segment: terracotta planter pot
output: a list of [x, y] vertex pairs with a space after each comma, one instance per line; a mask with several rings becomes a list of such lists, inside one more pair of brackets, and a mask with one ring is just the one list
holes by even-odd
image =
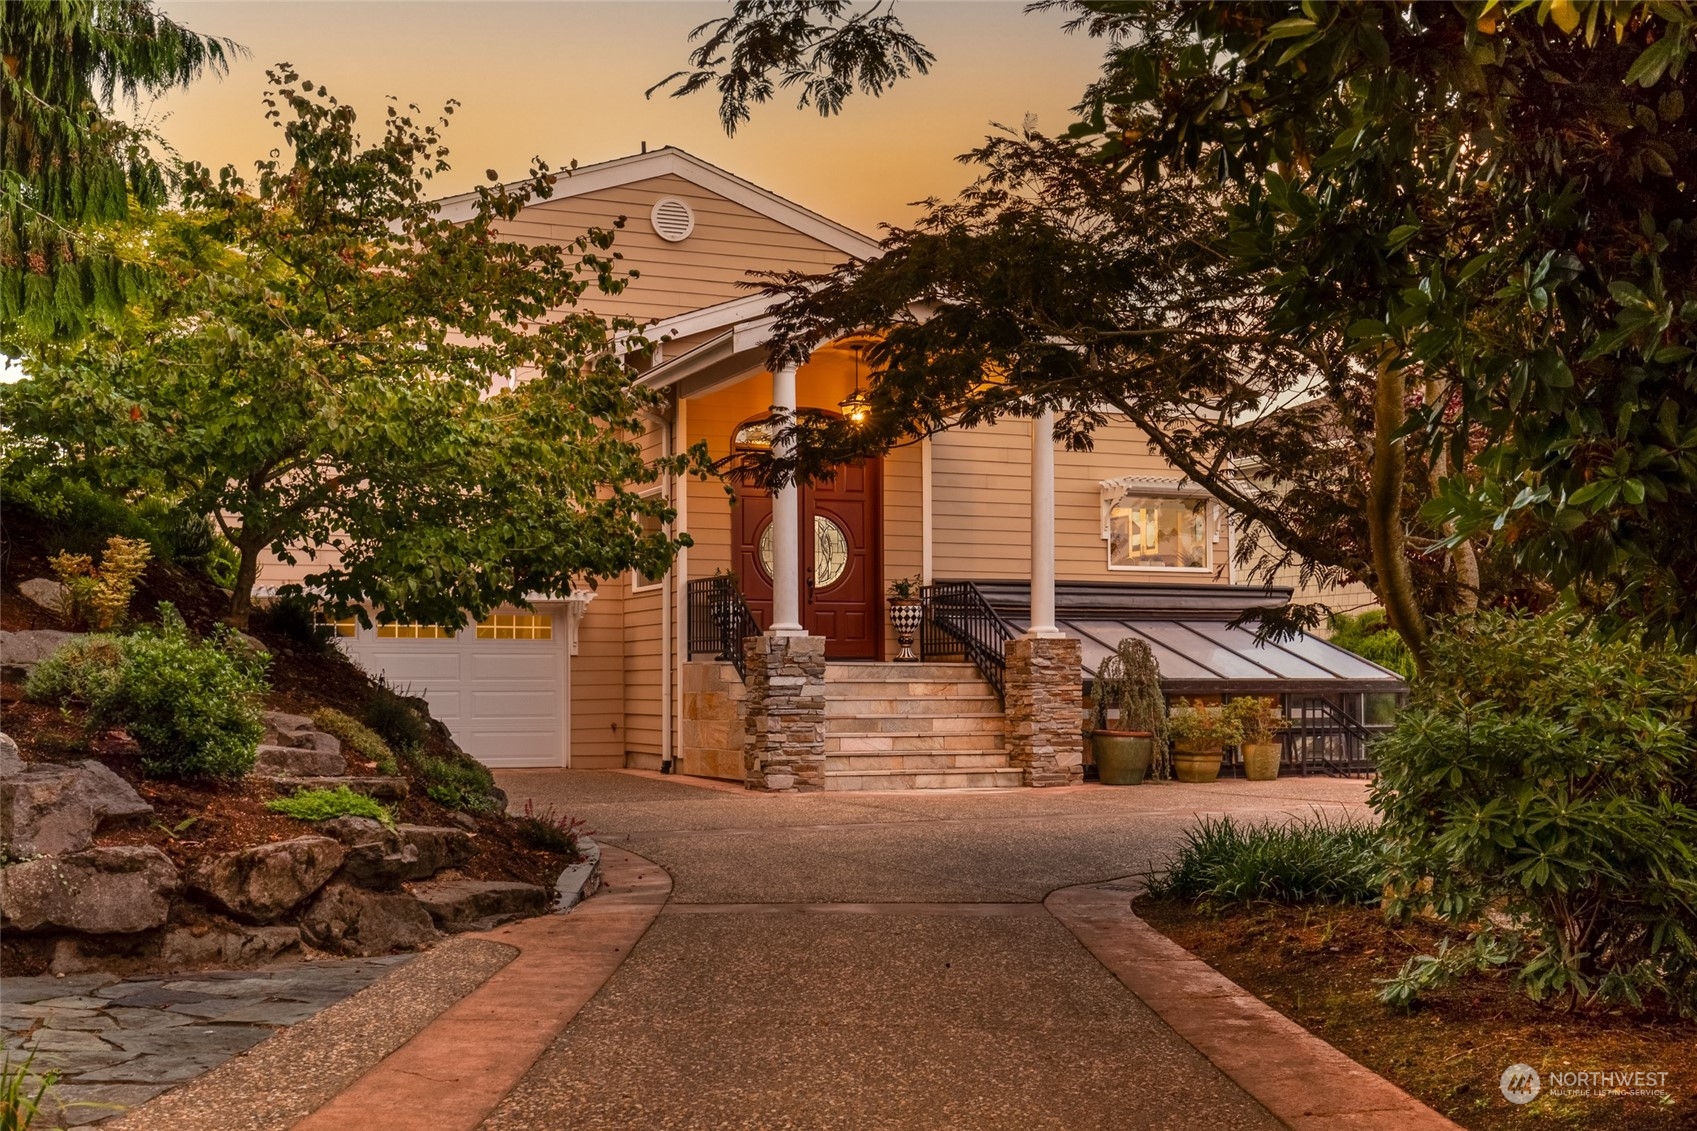
[[1143, 781], [1150, 765], [1153, 753], [1153, 737], [1149, 732], [1098, 730], [1092, 733], [1092, 750], [1100, 781], [1107, 785], [1138, 785]]
[[1270, 743], [1245, 744], [1241, 746], [1245, 776], [1248, 781], [1269, 781], [1277, 779], [1282, 745], [1277, 742]]
[[1173, 751], [1174, 772], [1178, 781], [1188, 783], [1204, 783], [1216, 781], [1219, 773], [1223, 756], [1223, 745], [1205, 746], [1194, 746], [1175, 743]]

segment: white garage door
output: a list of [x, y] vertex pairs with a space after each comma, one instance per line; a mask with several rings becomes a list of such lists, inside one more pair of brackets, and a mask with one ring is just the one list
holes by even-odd
[[562, 618], [546, 613], [503, 612], [452, 635], [434, 625], [395, 625], [356, 630], [355, 635], [337, 640], [369, 673], [380, 674], [401, 693], [425, 697], [434, 717], [446, 725], [461, 748], [491, 768], [562, 767], [569, 763], [569, 652]]

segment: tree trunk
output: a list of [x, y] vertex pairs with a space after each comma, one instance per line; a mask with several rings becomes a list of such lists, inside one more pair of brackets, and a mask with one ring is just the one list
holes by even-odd
[[227, 623], [239, 631], [247, 631], [252, 607], [252, 592], [257, 574], [258, 557], [266, 542], [255, 540], [251, 541], [245, 537], [237, 540], [235, 544], [240, 555], [238, 570], [233, 589], [229, 613], [225, 619]]
[[[1464, 541], [1451, 550], [1451, 565], [1455, 573], [1458, 594], [1454, 612], [1472, 612], [1478, 609], [1480, 579], [1477, 555], [1471, 543]], [[1435, 491], [1449, 472], [1448, 447], [1440, 447], [1434, 459], [1432, 474]], [[1428, 381], [1425, 391], [1426, 404], [1435, 407], [1444, 390], [1440, 382]], [[1454, 534], [1454, 522], [1444, 524], [1444, 534]]]
[[1395, 355], [1388, 353], [1380, 361], [1375, 388], [1373, 444], [1366, 515], [1379, 597], [1385, 606], [1387, 620], [1408, 645], [1421, 672], [1425, 670], [1427, 633], [1425, 616], [1417, 600], [1407, 557], [1401, 507], [1405, 481], [1405, 441], [1397, 435], [1406, 420], [1404, 372], [1395, 367]]

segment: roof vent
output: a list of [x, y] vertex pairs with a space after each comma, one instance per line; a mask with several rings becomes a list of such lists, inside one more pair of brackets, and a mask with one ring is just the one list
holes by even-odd
[[654, 204], [651, 214], [651, 221], [656, 232], [661, 238], [671, 242], [683, 241], [693, 232], [695, 221], [693, 212], [684, 201], [674, 198], [662, 198]]

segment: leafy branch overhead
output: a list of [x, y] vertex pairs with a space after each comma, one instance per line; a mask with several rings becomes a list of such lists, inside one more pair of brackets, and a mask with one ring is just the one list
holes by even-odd
[[687, 458], [645, 459], [639, 441], [653, 396], [632, 385], [619, 348], [636, 326], [575, 309], [591, 293], [615, 294], [628, 282], [610, 229], [592, 229], [567, 244], [528, 244], [503, 237], [502, 227], [527, 203], [551, 193], [556, 175], [538, 161], [522, 184], [482, 186], [451, 219], [426, 194], [448, 165], [441, 119], [420, 121], [416, 107], [388, 106], [375, 142], [360, 138], [353, 109], [286, 68], [274, 72], [265, 104], [287, 144], [251, 178], [191, 165], [183, 173], [182, 208], [160, 214], [138, 232], [168, 284], [134, 307], [135, 318], [25, 359], [30, 379], [0, 391], [15, 432], [11, 460], [182, 499], [185, 510], [214, 516], [241, 556], [230, 617], [244, 622], [261, 553], [307, 564], [306, 585], [336, 606], [372, 602], [389, 618], [457, 625], [494, 607], [636, 567], [662, 574], [685, 539], [645, 528], [645, 520], [671, 521], [665, 500], [639, 491]]

